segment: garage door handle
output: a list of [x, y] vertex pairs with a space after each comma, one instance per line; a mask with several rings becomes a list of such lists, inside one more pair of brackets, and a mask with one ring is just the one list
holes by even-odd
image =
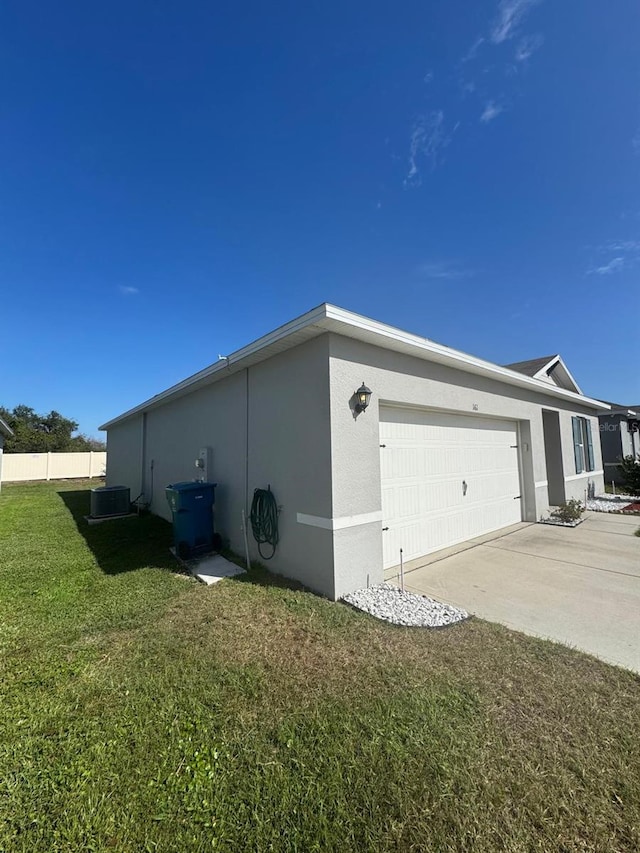
[[514, 500], [518, 500], [522, 498], [522, 496], [520, 495], [513, 497]]
[[389, 527], [386, 527], [382, 528], [382, 531], [384, 532], [389, 530]]

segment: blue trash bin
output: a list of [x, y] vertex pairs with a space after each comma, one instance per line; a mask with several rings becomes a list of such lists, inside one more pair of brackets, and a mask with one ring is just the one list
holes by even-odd
[[172, 512], [173, 522], [174, 543], [177, 555], [185, 560], [214, 550], [214, 544], [217, 538], [214, 531], [214, 519], [215, 489], [217, 484], [204, 482], [180, 482], [166, 487], [165, 494]]

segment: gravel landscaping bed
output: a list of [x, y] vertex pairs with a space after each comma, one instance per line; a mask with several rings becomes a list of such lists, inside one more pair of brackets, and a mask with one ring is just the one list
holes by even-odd
[[575, 528], [586, 520], [583, 518], [573, 521], [566, 522], [556, 518], [550, 516], [545, 518], [541, 518], [538, 523], [564, 527]]
[[385, 621], [404, 626], [429, 627], [441, 627], [454, 624], [468, 618], [468, 612], [449, 605], [438, 602], [429, 598], [402, 590], [388, 583], [383, 583], [377, 586], [358, 590], [345, 596], [342, 600], [358, 609]]
[[600, 495], [587, 501], [587, 509], [592, 511], [603, 512], [637, 512], [637, 510], [625, 510], [626, 507], [640, 502], [640, 496], [626, 495]]

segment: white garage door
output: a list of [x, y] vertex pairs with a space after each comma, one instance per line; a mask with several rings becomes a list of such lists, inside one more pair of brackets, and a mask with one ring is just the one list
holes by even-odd
[[398, 565], [400, 547], [406, 561], [522, 521], [517, 441], [517, 423], [508, 421], [454, 414], [413, 411], [406, 409], [380, 408], [380, 426], [384, 568]]

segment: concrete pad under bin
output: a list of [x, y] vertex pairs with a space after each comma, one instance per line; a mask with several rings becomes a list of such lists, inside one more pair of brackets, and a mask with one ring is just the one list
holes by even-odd
[[177, 556], [175, 547], [171, 547], [170, 551], [177, 560], [186, 568], [199, 580], [207, 585], [211, 585], [225, 578], [236, 576], [245, 573], [245, 570], [218, 554], [211, 554], [186, 561]]

